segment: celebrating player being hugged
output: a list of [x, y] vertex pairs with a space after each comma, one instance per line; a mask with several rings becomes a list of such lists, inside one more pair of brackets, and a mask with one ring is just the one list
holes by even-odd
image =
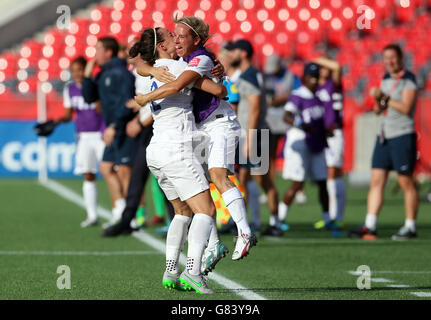
[[[174, 207], [175, 216], [170, 225], [167, 236], [166, 251], [166, 268], [163, 278], [163, 285], [168, 288], [187, 289], [193, 289], [200, 293], [214, 293], [208, 287], [201, 271], [201, 260], [212, 230], [215, 217], [215, 207], [209, 191], [209, 185], [202, 167], [194, 155], [192, 146], [193, 134], [197, 132], [193, 112], [192, 101], [193, 97], [189, 89], [170, 89], [168, 97], [159, 96], [154, 99], [146, 98], [157, 91], [156, 88], [166, 88], [160, 80], [152, 79], [146, 95], [140, 95], [135, 99], [139, 104], [151, 109], [153, 120], [154, 135], [147, 149], [147, 162], [150, 169], [158, 180], [160, 186]], [[139, 54], [150, 66], [161, 67], [167, 67], [174, 76], [180, 78], [188, 75], [184, 71], [188, 64], [182, 60], [177, 61], [172, 59], [175, 49], [173, 38], [168, 30], [161, 28], [146, 29], [141, 36], [141, 41], [134, 46], [135, 54]], [[226, 90], [222, 85], [205, 78], [201, 78], [194, 84], [222, 97], [226, 95]], [[192, 214], [195, 214], [188, 233], [188, 249], [186, 270], [181, 273], [178, 267], [178, 259], [185, 242]], [[151, 100], [155, 101], [147, 104]]]
[[[207, 158], [205, 159], [211, 179], [222, 196], [225, 203], [238, 229], [238, 235], [232, 259], [239, 260], [248, 254], [251, 247], [257, 243], [257, 239], [251, 231], [248, 221], [246, 207], [240, 191], [228, 178], [228, 173], [233, 173], [235, 160], [235, 152], [240, 132], [240, 126], [235, 113], [229, 104], [213, 94], [208, 94], [195, 85], [193, 91], [193, 110], [198, 129], [204, 131], [209, 137]], [[137, 101], [142, 105], [160, 98], [168, 97], [181, 91], [205, 76], [209, 78], [213, 76], [212, 71], [215, 64], [214, 56], [205, 49], [204, 45], [209, 37], [209, 27], [204, 21], [195, 17], [183, 17], [175, 20], [176, 24], [175, 33], [176, 54], [180, 57], [180, 61], [184, 66], [184, 72], [176, 80], [165, 85], [144, 96], [138, 96]], [[214, 268], [216, 264], [229, 250], [219, 241], [215, 219], [211, 234], [202, 263], [202, 271], [205, 275]], [[138, 72], [144, 76], [150, 74], [148, 69], [138, 68]]]

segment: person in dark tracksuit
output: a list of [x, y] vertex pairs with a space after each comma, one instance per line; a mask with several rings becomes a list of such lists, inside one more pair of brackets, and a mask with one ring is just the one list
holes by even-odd
[[[85, 102], [91, 103], [97, 100], [101, 100], [102, 112], [107, 128], [103, 134], [103, 138], [106, 146], [100, 167], [100, 171], [106, 181], [111, 198], [113, 209], [112, 219], [109, 226], [119, 220], [126, 205], [125, 197], [126, 195], [139, 138], [131, 138], [126, 135], [126, 123], [134, 117], [134, 112], [124, 106], [135, 96], [134, 75], [128, 71], [126, 61], [117, 57], [119, 46], [117, 41], [110, 37], [99, 38], [96, 47], [96, 54], [95, 59], [87, 64], [82, 87], [82, 92]], [[102, 69], [93, 79], [91, 75], [96, 62]]]

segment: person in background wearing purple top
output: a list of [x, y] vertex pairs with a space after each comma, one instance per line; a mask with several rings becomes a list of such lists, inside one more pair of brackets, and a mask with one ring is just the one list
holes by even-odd
[[82, 57], [78, 57], [71, 63], [71, 72], [73, 81], [65, 86], [64, 91], [64, 101], [65, 113], [63, 117], [54, 119], [55, 124], [64, 123], [71, 121], [74, 110], [76, 114], [76, 129], [78, 133], [78, 141], [76, 151], [76, 166], [74, 172], [76, 174], [82, 174], [84, 179], [83, 188], [83, 192], [87, 213], [87, 219], [81, 223], [81, 227], [87, 227], [97, 225], [98, 220], [97, 213], [97, 201], [98, 195], [96, 181], [96, 176], [98, 165], [101, 160], [105, 146], [102, 137], [102, 131], [106, 128], [101, 114], [97, 107], [98, 102], [87, 104], [82, 95], [82, 83], [86, 64], [86, 60]]
[[344, 214], [346, 199], [346, 189], [343, 176], [343, 168], [344, 142], [342, 114], [343, 100], [343, 94], [341, 80], [342, 72], [340, 64], [338, 62], [327, 57], [321, 57], [313, 61], [320, 66], [319, 86], [316, 93], [325, 108], [325, 127], [333, 133], [327, 138], [328, 146], [325, 151], [325, 155], [328, 171], [327, 187], [329, 196], [329, 208], [330, 222], [326, 224], [324, 220], [317, 221], [314, 228], [319, 229], [325, 228], [337, 230], [341, 228]]
[[285, 193], [283, 203], [279, 206], [279, 210], [284, 210], [283, 215], [287, 216], [288, 209], [294, 198], [298, 190], [302, 188], [305, 180], [310, 176], [318, 184], [319, 190], [319, 200], [321, 204], [323, 219], [329, 222], [329, 201], [326, 183], [327, 175], [327, 170], [325, 158], [325, 149], [327, 145], [326, 137], [327, 133], [324, 120], [325, 109], [321, 101], [316, 95], [316, 91], [318, 86], [319, 72], [319, 66], [314, 63], [307, 63], [304, 69], [303, 84], [300, 88], [293, 91], [285, 107], [285, 121], [292, 126], [288, 131], [286, 144], [284, 153], [285, 159], [282, 178], [293, 181], [290, 187]]

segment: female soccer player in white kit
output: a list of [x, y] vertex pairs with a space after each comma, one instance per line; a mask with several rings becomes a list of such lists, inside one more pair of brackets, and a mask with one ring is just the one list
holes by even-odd
[[[216, 97], [205, 93], [200, 90], [194, 90], [195, 97], [193, 101], [195, 118], [199, 129], [203, 130], [210, 136], [208, 157], [206, 161], [211, 179], [220, 193], [238, 229], [238, 235], [232, 259], [237, 261], [247, 255], [251, 247], [257, 243], [257, 239], [250, 229], [244, 200], [239, 190], [228, 178], [228, 173], [233, 171], [233, 167], [235, 160], [235, 151], [240, 132], [240, 126], [235, 113], [227, 102]], [[204, 76], [211, 77], [211, 71], [214, 66], [214, 61], [211, 55], [203, 46], [209, 37], [209, 27], [201, 19], [194, 17], [184, 17], [173, 21], [177, 23], [175, 30], [175, 36], [176, 52], [181, 61], [187, 61], [185, 72], [176, 80], [144, 96], [137, 97], [142, 104], [175, 94], [179, 92]], [[214, 219], [210, 240], [203, 259], [202, 272], [206, 274], [214, 268], [216, 264], [228, 250], [218, 239], [216, 224]]]
[[[193, 136], [197, 132], [193, 112], [192, 102], [193, 96], [188, 88], [178, 93], [169, 97], [156, 100], [145, 106], [150, 108], [154, 121], [153, 126], [154, 130], [153, 137], [147, 149], [147, 160], [149, 168], [158, 180], [160, 186], [174, 207], [176, 214], [170, 225], [167, 237], [166, 254], [166, 269], [163, 279], [163, 284], [167, 287], [193, 289], [200, 293], [214, 293], [207, 286], [201, 272], [201, 265], [202, 255], [209, 238], [215, 213], [215, 208], [210, 195], [208, 183], [204, 171], [194, 155], [192, 142]], [[185, 62], [172, 60], [170, 56], [170, 51], [175, 49], [171, 35], [165, 28], [144, 30], [141, 40], [131, 51], [131, 57], [139, 53], [147, 63], [156, 67], [166, 66], [173, 75], [179, 76], [185, 68]], [[181, 275], [178, 266], [178, 258], [185, 241], [191, 214], [195, 213], [188, 235], [189, 246], [186, 270]], [[200, 88], [214, 88], [213, 92], [223, 96], [227, 93], [222, 85], [218, 85], [210, 80], [203, 79], [194, 85]], [[148, 91], [152, 91], [164, 84], [154, 78]]]

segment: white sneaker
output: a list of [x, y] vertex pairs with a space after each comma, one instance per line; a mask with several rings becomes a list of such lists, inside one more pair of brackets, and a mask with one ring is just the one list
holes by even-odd
[[178, 279], [181, 284], [183, 284], [185, 290], [190, 290], [192, 289], [201, 294], [213, 294], [214, 292], [212, 289], [208, 288], [206, 278], [201, 274], [197, 275], [193, 275], [191, 274], [186, 270], [184, 270]]
[[247, 236], [248, 235], [242, 234], [243, 235], [237, 237], [234, 251], [232, 255], [232, 260], [239, 260], [248, 255], [250, 248], [256, 245], [257, 244], [257, 240], [256, 236], [252, 233], [251, 234]]
[[87, 219], [81, 222], [80, 226], [83, 228], [91, 227], [92, 226], [96, 226], [98, 224], [98, 220], [97, 218], [93, 219], [91, 219], [87, 218]]

